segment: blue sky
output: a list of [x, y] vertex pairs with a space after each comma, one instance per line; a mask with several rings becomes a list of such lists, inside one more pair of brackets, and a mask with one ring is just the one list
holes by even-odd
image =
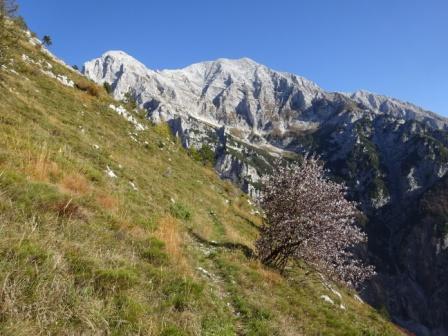
[[249, 57], [274, 69], [296, 73], [314, 81], [328, 91], [351, 91], [363, 89], [396, 97], [448, 116], [448, 0], [440, 0], [227, 0], [223, 1], [211, 0], [80, 0], [76, 1], [54, 0], [18, 0], [24, 17], [32, 30], [40, 36], [47, 34], [52, 37], [54, 44], [51, 48], [56, 54], [70, 64], [82, 65], [84, 61], [97, 57], [107, 50], [116, 49], [123, 50], [137, 58], [152, 69], [179, 68], [193, 63], [222, 57], [231, 58]]

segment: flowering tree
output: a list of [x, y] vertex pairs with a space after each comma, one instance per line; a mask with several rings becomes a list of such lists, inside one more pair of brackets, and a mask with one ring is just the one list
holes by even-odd
[[330, 277], [341, 281], [352, 287], [357, 287], [374, 273], [372, 266], [366, 266], [357, 255], [356, 248], [367, 241], [367, 236], [354, 224], [360, 213], [356, 208], [356, 204], [345, 199], [346, 187], [326, 178], [324, 169], [317, 157], [306, 157], [302, 164], [285, 167], [278, 165], [274, 174], [264, 178], [260, 202], [266, 216], [265, 222], [262, 228], [260, 237], [256, 243], [257, 252], [262, 262], [266, 264], [283, 270], [290, 258], [302, 260]]

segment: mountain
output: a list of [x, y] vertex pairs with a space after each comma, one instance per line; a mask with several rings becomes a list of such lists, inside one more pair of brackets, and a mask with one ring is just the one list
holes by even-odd
[[[427, 230], [428, 237], [423, 244], [418, 234], [419, 226], [413, 210], [426, 195], [446, 174], [448, 167], [448, 120], [422, 108], [396, 99], [361, 91], [350, 94], [325, 91], [314, 83], [297, 75], [275, 71], [246, 58], [235, 60], [222, 59], [195, 64], [179, 70], [153, 71], [123, 52], [112, 51], [85, 64], [83, 73], [97, 83], [110, 83], [115, 99], [133, 99], [153, 122], [166, 121], [185, 147], [194, 150], [211, 150], [215, 157], [215, 168], [222, 177], [230, 179], [251, 195], [257, 195], [260, 177], [269, 172], [275, 159], [295, 160], [307, 152], [318, 153], [335, 178], [348, 184], [351, 198], [359, 202], [368, 218], [366, 229], [369, 235], [371, 257], [380, 273], [364, 294], [376, 307], [385, 307], [397, 322], [419, 334], [444, 335], [448, 333], [448, 303], [430, 301], [433, 294], [446, 289], [446, 283], [431, 280], [444, 278], [448, 269], [436, 266], [447, 247], [443, 243], [446, 236]], [[431, 271], [420, 274], [420, 265], [413, 260], [425, 261]], [[404, 252], [412, 246], [422, 247], [410, 253]]]
[[[313, 101], [319, 99], [336, 100], [342, 94], [325, 92], [314, 83], [302, 77], [288, 73], [274, 71], [248, 58], [234, 60], [224, 59], [194, 64], [183, 69], [155, 71], [149, 69], [132, 57], [121, 51], [109, 51], [97, 59], [84, 63], [84, 74], [98, 83], [108, 82], [114, 86], [114, 96], [118, 99], [123, 99], [126, 93], [131, 92], [141, 104], [145, 106], [153, 120], [167, 120], [177, 115], [190, 115], [207, 120], [215, 124], [230, 127], [237, 127], [247, 132], [251, 131], [260, 134], [270, 133], [274, 128], [283, 131], [296, 128], [311, 129], [318, 123], [322, 123], [328, 116], [322, 110], [320, 115], [305, 113], [313, 105]], [[443, 128], [448, 124], [448, 120], [409, 103], [405, 103], [395, 99], [369, 93], [364, 91], [344, 95], [373, 114], [386, 114], [406, 120], [418, 120], [437, 128]]]
[[287, 277], [260, 264], [252, 255], [261, 220], [258, 210], [247, 196], [232, 184], [219, 178], [211, 166], [201, 162], [208, 152], [198, 152], [199, 160], [181, 145], [164, 122], [156, 125], [146, 119], [145, 111], [110, 97], [104, 89], [69, 67], [49, 53], [33, 35], [19, 26], [20, 21], [5, 26], [9, 33], [7, 61], [0, 66], [0, 335], [211, 335], [402, 335], [401, 331], [382, 314], [360, 300], [356, 293], [329, 281], [307, 268], [293, 267]]
[[368, 109], [380, 113], [387, 114], [396, 118], [401, 118], [407, 120], [416, 120], [421, 121], [435, 128], [442, 128], [446, 129], [446, 123], [447, 119], [440, 116], [435, 113], [425, 110], [413, 104], [389, 97], [368, 92], [369, 91], [361, 90], [354, 93], [346, 95], [363, 106]]

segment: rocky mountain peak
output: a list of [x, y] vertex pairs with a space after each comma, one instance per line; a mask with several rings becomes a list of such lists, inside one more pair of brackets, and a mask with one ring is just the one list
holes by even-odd
[[195, 116], [207, 120], [213, 124], [239, 128], [246, 133], [254, 130], [260, 133], [270, 132], [274, 129], [285, 131], [292, 128], [312, 128], [328, 119], [329, 115], [328, 109], [316, 108], [315, 101], [327, 104], [340, 105], [341, 95], [352, 101], [360, 110], [356, 113], [384, 114], [396, 119], [413, 120], [421, 121], [432, 128], [443, 129], [448, 125], [447, 119], [407, 102], [362, 90], [350, 94], [331, 94], [323, 90], [312, 81], [294, 74], [273, 70], [248, 58], [233, 59], [221, 58], [216, 60], [197, 63], [181, 69], [153, 71], [131, 56], [122, 51], [108, 51], [98, 58], [86, 63], [84, 67], [84, 74], [98, 83], [107, 82], [113, 86], [115, 98], [122, 99], [129, 91], [133, 94], [140, 105], [148, 110], [149, 115], [154, 121], [171, 119], [175, 117]]
[[359, 103], [364, 107], [373, 111], [376, 113], [387, 114], [397, 118], [408, 120], [416, 120], [425, 122], [434, 128], [445, 128], [448, 124], [448, 119], [408, 102], [404, 102], [394, 98], [369, 92], [365, 90], [359, 90], [346, 96], [348, 96], [355, 101]]

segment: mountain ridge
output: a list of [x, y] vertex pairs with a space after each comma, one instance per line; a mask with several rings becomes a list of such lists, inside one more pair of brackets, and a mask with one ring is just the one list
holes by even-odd
[[252, 74], [251, 80], [256, 81], [255, 75], [258, 68], [272, 74], [277, 74], [289, 78], [293, 78], [302, 89], [308, 91], [308, 100], [313, 93], [317, 93], [330, 95], [334, 94], [343, 95], [363, 105], [367, 108], [377, 113], [396, 113], [398, 117], [428, 121], [428, 119], [435, 119], [431, 121], [432, 127], [442, 128], [448, 125], [448, 119], [434, 112], [424, 109], [413, 103], [403, 101], [393, 97], [375, 93], [362, 89], [350, 93], [324, 90], [314, 82], [304, 77], [288, 72], [274, 70], [247, 57], [237, 59], [221, 58], [214, 60], [199, 62], [177, 69], [164, 69], [152, 70], [130, 55], [123, 51], [119, 50], [106, 51], [100, 58], [86, 62], [83, 68], [83, 72], [89, 77], [97, 82], [106, 81], [106, 78], [100, 78], [91, 63], [95, 62], [97, 67], [99, 61], [109, 58], [116, 58], [123, 65], [139, 68], [140, 74], [168, 76], [173, 80], [174, 76], [179, 75], [194, 82], [198, 80], [198, 74], [201, 74], [200, 70], [202, 70], [202, 79], [205, 80], [210, 77], [210, 71], [220, 70], [225, 73], [231, 75], [233, 79], [239, 80], [238, 73], [247, 78], [248, 74]]

